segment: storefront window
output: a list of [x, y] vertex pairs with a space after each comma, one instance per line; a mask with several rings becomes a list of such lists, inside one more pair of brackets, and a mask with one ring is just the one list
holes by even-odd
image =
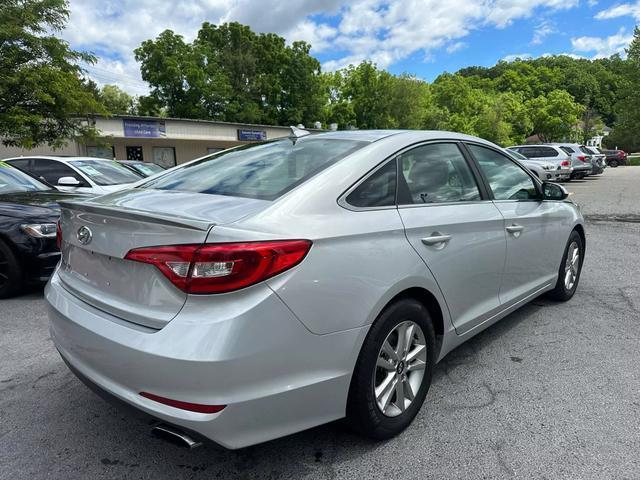
[[170, 168], [176, 165], [175, 151], [175, 147], [153, 147], [153, 163], [157, 164], [165, 168]]

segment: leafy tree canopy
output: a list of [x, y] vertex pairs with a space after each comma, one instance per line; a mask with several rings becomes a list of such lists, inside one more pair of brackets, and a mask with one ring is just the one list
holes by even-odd
[[64, 27], [69, 14], [67, 2], [63, 0], [1, 0], [0, 5], [0, 137], [5, 145], [19, 146], [28, 148], [43, 143], [60, 146], [68, 137], [90, 135], [94, 133], [91, 127], [82, 124], [77, 120], [78, 116], [90, 113], [105, 113], [104, 109], [83, 79], [79, 62], [93, 63], [95, 58], [90, 55], [72, 50], [67, 43], [55, 37], [51, 32], [58, 32]]

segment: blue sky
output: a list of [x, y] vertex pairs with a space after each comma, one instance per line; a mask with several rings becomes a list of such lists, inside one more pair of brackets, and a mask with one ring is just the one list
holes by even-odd
[[69, 24], [63, 35], [75, 48], [94, 52], [100, 61], [88, 68], [90, 75], [101, 84], [114, 83], [134, 94], [144, 94], [148, 86], [140, 79], [139, 66], [133, 58], [133, 50], [143, 41], [169, 28], [191, 41], [202, 22], [240, 21], [260, 32], [277, 32], [289, 41], [305, 40], [313, 45], [312, 53], [320, 60], [325, 70], [333, 70], [367, 59], [394, 73], [408, 72], [430, 81], [445, 71], [452, 72], [470, 65], [491, 66], [501, 59], [510, 60], [516, 56], [535, 57], [551, 54], [565, 54], [594, 58], [623, 53], [631, 38], [634, 26], [640, 22], [640, 0], [620, 1], [586, 0], [350, 0], [339, 0], [194, 0], [70, 0], [71, 15]]

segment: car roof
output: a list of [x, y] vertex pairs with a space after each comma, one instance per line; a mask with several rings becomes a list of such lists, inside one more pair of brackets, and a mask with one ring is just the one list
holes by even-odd
[[491, 143], [481, 138], [461, 133], [441, 130], [410, 130], [394, 129], [392, 130], [350, 130], [330, 132], [325, 132], [303, 137], [301, 138], [325, 138], [340, 139], [357, 140], [367, 142], [374, 142], [391, 137], [411, 136], [412, 137], [418, 136], [425, 140], [437, 139], [460, 140], [472, 141], [490, 144]]

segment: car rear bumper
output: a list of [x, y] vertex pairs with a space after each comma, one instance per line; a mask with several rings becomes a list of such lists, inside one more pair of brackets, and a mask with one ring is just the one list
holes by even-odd
[[[155, 418], [201, 435], [227, 448], [238, 448], [269, 440], [343, 417], [352, 370], [368, 327], [326, 335], [316, 335], [309, 332], [272, 291], [264, 283], [244, 290], [240, 298], [235, 294], [228, 294], [212, 300], [204, 296], [187, 303], [180, 314], [160, 331], [137, 326], [94, 308], [80, 300], [64, 289], [55, 273], [46, 288], [52, 340], [66, 362], [85, 379], [113, 397]], [[209, 405], [227, 405], [218, 413], [199, 413], [168, 406], [141, 396], [141, 391], [180, 401]]]
[[552, 176], [553, 177], [548, 180], [553, 181], [564, 181], [570, 179], [571, 175], [571, 169], [569, 168], [566, 168], [562, 169], [558, 169], [545, 172], [551, 174]]
[[586, 164], [582, 165], [574, 165], [571, 174], [571, 178], [583, 177], [592, 173], [592, 165], [590, 164]]

